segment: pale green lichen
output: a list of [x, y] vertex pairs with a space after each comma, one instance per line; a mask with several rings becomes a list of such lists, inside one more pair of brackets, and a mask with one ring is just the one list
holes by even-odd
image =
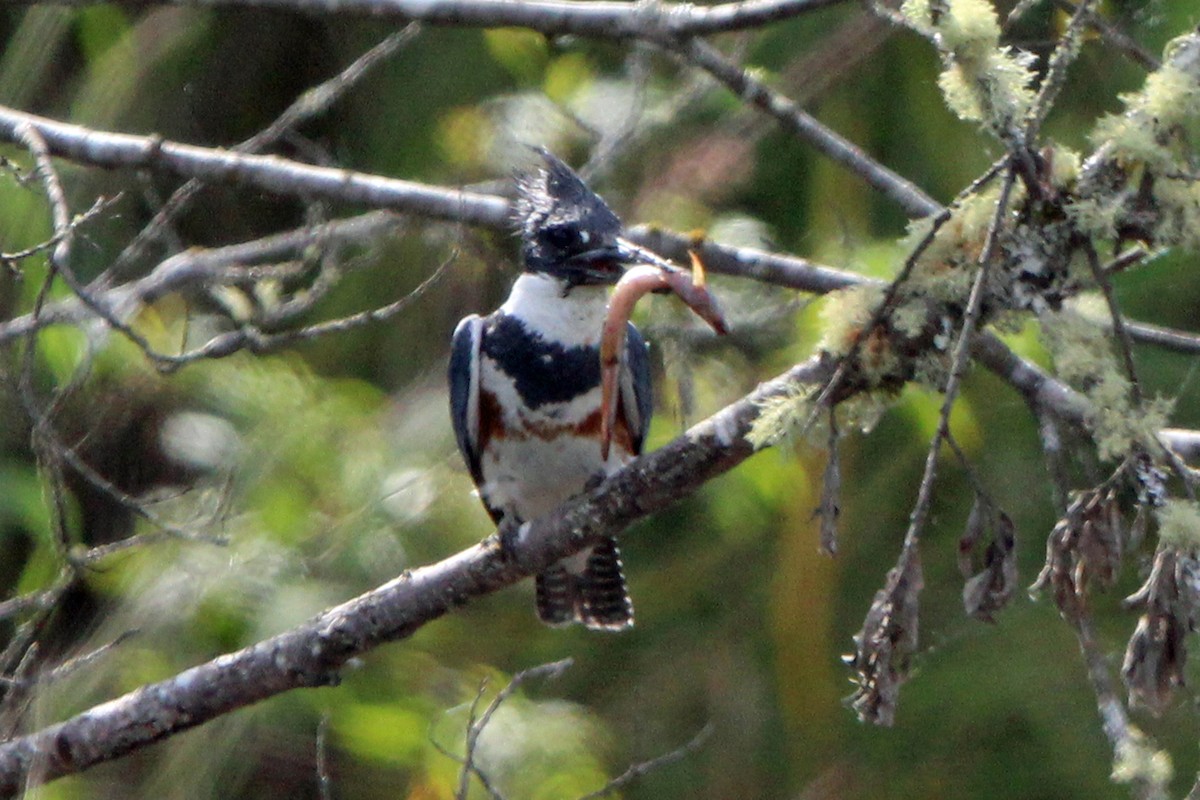
[[1089, 401], [1090, 407], [1087, 421], [1101, 459], [1120, 459], [1136, 448], [1153, 449], [1157, 430], [1165, 426], [1172, 407], [1171, 400], [1158, 398], [1143, 402], [1139, 408], [1132, 403], [1130, 383], [1118, 364], [1104, 328], [1070, 308], [1043, 318], [1042, 335], [1053, 357], [1056, 371], [1061, 378], [1080, 389]]
[[908, 339], [916, 339], [920, 337], [929, 323], [929, 309], [927, 303], [917, 297], [909, 297], [890, 312], [892, 325], [897, 332]]
[[1112, 194], [1096, 194], [1077, 198], [1064, 209], [1072, 222], [1081, 232], [1098, 239], [1111, 239], [1117, 235], [1117, 229], [1125, 213], [1126, 201], [1126, 193], [1121, 192]]
[[[923, 251], [905, 288], [906, 292], [914, 298], [913, 315], [917, 314], [915, 298], [922, 298], [939, 305], [965, 306], [969, 295], [988, 230], [995, 215], [1000, 190], [994, 186], [975, 195], [963, 198], [954, 208], [952, 215], [938, 230], [933, 241]], [[928, 236], [930, 223], [927, 219], [912, 225], [903, 245], [910, 250], [915, 249]], [[1010, 198], [1013, 203], [1019, 203], [1024, 195], [1021, 189], [1014, 186]]]
[[[755, 450], [781, 445], [790, 440], [804, 440], [816, 445], [826, 443], [829, 434], [827, 410], [816, 410], [815, 401], [822, 387], [816, 384], [801, 384], [790, 388], [786, 393], [772, 396], [759, 403], [759, 415], [751, 424], [751, 429], [745, 438]], [[842, 401], [836, 405], [838, 419], [843, 430], [860, 430], [865, 434], [871, 431], [891, 405], [893, 398], [882, 392], [864, 391]]]
[[929, 36], [939, 36], [942, 47], [982, 56], [997, 44], [1001, 32], [994, 9], [987, 0], [941, 0], [935, 3], [930, 0], [905, 0], [901, 7], [901, 12], [917, 30]]
[[1154, 184], [1153, 193], [1159, 213], [1159, 220], [1155, 230], [1155, 242], [1160, 245], [1172, 245], [1195, 250], [1200, 249], [1200, 182], [1193, 178], [1181, 178], [1159, 177]]
[[1160, 128], [1167, 128], [1186, 123], [1189, 118], [1200, 115], [1200, 84], [1197, 73], [1181, 67], [1171, 50], [1189, 46], [1188, 40], [1197, 38], [1193, 35], [1175, 40], [1167, 46], [1167, 60], [1162, 68], [1149, 75], [1141, 92], [1125, 99], [1130, 110], [1151, 116]]
[[1092, 138], [1099, 150], [1084, 171], [1091, 173], [1081, 192], [1081, 198], [1068, 210], [1084, 232], [1094, 235], [1113, 236], [1123, 223], [1133, 222], [1135, 230], [1162, 246], [1200, 247], [1200, 191], [1192, 165], [1194, 151], [1189, 142], [1189, 128], [1193, 135], [1200, 122], [1200, 34], [1194, 33], [1177, 38], [1167, 45], [1164, 65], [1148, 77], [1141, 91], [1121, 96], [1126, 108], [1122, 114], [1107, 116], [1096, 125]]
[[1008, 48], [998, 48], [979, 61], [956, 59], [939, 77], [939, 86], [942, 90], [949, 108], [966, 121], [978, 122], [1000, 138], [1009, 138], [1014, 135], [1015, 127], [1028, 112], [1032, 102], [1030, 59], [1024, 55]]
[[1031, 56], [999, 45], [1001, 29], [994, 7], [986, 0], [945, 0], [935, 5], [928, 0], [906, 0], [900, 10], [917, 30], [930, 37], [938, 46], [946, 66], [938, 81], [948, 106], [962, 119], [979, 123], [1002, 139], [1010, 139], [1018, 135], [1018, 126], [1030, 109], [1034, 96], [1030, 87], [1033, 76]]
[[935, 350], [930, 350], [924, 352], [915, 358], [913, 364], [913, 380], [917, 383], [936, 391], [942, 391], [950, 376], [951, 359], [948, 353]]
[[1200, 115], [1200, 35], [1189, 34], [1168, 42], [1163, 66], [1148, 76], [1142, 90], [1120, 96], [1127, 109], [1122, 115], [1107, 117], [1098, 124], [1092, 139], [1100, 146], [1110, 144], [1133, 157], [1146, 156], [1157, 157], [1171, 131]]
[[1060, 145], [1054, 145], [1049, 155], [1051, 185], [1060, 190], [1069, 190], [1074, 186], [1079, 177], [1082, 164], [1082, 157], [1076, 150]]
[[[999, 198], [999, 188], [993, 186], [963, 199], [954, 207], [952, 216], [939, 229], [934, 240], [923, 253], [920, 263], [925, 264], [949, 261], [960, 263], [964, 260], [977, 261], [989, 226], [995, 214], [996, 204]], [[906, 249], [912, 250], [927, 236], [931, 223], [930, 217], [912, 223], [903, 243]], [[1018, 204], [1024, 195], [1017, 186], [1010, 196], [1010, 204]]]
[[1172, 499], [1156, 511], [1159, 528], [1159, 540], [1164, 545], [1180, 551], [1196, 553], [1200, 551], [1200, 505], [1195, 501]]
[[789, 392], [767, 398], [759, 403], [759, 413], [752, 423], [751, 428], [745, 437], [755, 450], [759, 450], [776, 445], [801, 430], [806, 426], [811, 426], [819, 415], [814, 414], [814, 409], [812, 393], [813, 387], [802, 385], [791, 388]]
[[1139, 113], [1123, 116], [1109, 116], [1098, 121], [1092, 134], [1093, 140], [1102, 146], [1106, 146], [1114, 163], [1126, 169], [1137, 169], [1144, 165], [1156, 170], [1173, 169], [1178, 157], [1167, 144], [1169, 140], [1158, 127], [1153, 119]]
[[1165, 787], [1173, 777], [1173, 764], [1169, 753], [1154, 746], [1136, 726], [1130, 725], [1128, 729], [1129, 735], [1118, 743], [1115, 751], [1112, 778], [1115, 782], [1122, 783], [1143, 782], [1152, 786]]
[[824, 333], [818, 348], [834, 355], [844, 355], [850, 350], [882, 301], [884, 294], [883, 288], [875, 285], [863, 285], [832, 292], [825, 297], [821, 313]]

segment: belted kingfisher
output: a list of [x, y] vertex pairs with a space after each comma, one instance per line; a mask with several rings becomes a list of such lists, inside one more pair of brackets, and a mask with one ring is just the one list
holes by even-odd
[[[544, 168], [519, 179], [516, 209], [524, 267], [504, 305], [486, 317], [471, 315], [461, 321], [454, 332], [449, 372], [451, 414], [457, 442], [486, 509], [499, 527], [502, 544], [523, 524], [545, 514], [641, 453], [652, 413], [651, 381], [646, 342], [629, 324], [613, 441], [607, 460], [601, 457], [601, 370], [599, 342], [606, 311], [607, 287], [617, 282], [626, 266], [651, 255], [622, 238], [619, 218], [568, 166], [543, 149]], [[556, 626], [579, 622], [592, 629], [620, 630], [633, 625], [633, 610], [616, 541], [609, 538], [535, 576], [537, 614], [543, 622]]]

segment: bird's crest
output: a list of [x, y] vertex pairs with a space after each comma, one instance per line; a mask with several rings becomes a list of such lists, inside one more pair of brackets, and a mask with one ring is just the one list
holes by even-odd
[[536, 148], [543, 161], [543, 167], [518, 176], [514, 220], [522, 239], [527, 243], [534, 241], [542, 230], [553, 227], [573, 226], [597, 235], [617, 235], [621, 226], [619, 219], [599, 195], [592, 191], [571, 168], [545, 148]]

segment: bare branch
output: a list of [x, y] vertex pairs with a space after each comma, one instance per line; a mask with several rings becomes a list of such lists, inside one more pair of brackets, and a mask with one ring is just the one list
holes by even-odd
[[275, 156], [256, 155], [172, 142], [155, 137], [100, 131], [69, 123], [59, 122], [0, 106], [0, 140], [17, 141], [22, 124], [37, 132], [44, 140], [50, 154], [105, 168], [137, 168], [166, 170], [185, 177], [220, 183], [235, 183], [277, 194], [297, 195], [407, 211], [433, 218], [498, 227], [508, 221], [509, 203], [498, 197], [442, 188], [336, 168], [313, 166]]
[[329, 610], [305, 624], [109, 702], [50, 727], [0, 744], [0, 795], [12, 794], [25, 784], [50, 780], [121, 756], [233, 710], [296, 688], [329, 685], [347, 660], [387, 642], [407, 638], [426, 623], [473, 599], [510, 585], [583, 548], [602, 537], [617, 534], [639, 519], [668, 507], [712, 478], [738, 465], [755, 451], [745, 437], [766, 399], [794, 392], [797, 384], [813, 384], [828, 376], [829, 365], [815, 358], [792, 369], [699, 424], [664, 447], [630, 463], [590, 493], [569, 502], [551, 514], [522, 527], [520, 541], [509, 558], [493, 538], [435, 564], [410, 571], [376, 589]]
[[1142, 390], [1133, 356], [1132, 339], [1125, 323], [1125, 318], [1121, 311], [1110, 279], [1101, 266], [1098, 255], [1094, 247], [1089, 242], [1085, 247], [1085, 254], [1094, 278], [1102, 293], [1110, 316], [1110, 320], [1125, 373], [1130, 383], [1130, 392], [1132, 404], [1136, 407], [1140, 406], [1142, 401]]
[[[422, 0], [127, 0], [127, 6], [181, 5], [187, 6], [272, 8], [325, 15], [359, 15], [417, 21], [439, 26], [472, 27], [525, 27], [550, 35], [582, 35], [610, 38], [639, 38], [649, 28], [675, 36], [702, 35], [755, 28], [841, 3], [847, 0], [746, 0], [705, 7], [684, 3], [646, 3], [609, 0], [582, 3], [578, 0], [526, 0], [516, 3], [505, 0], [442, 0], [432, 3]], [[80, 6], [97, 4], [105, 0], [37, 0], [45, 4]], [[32, 3], [36, 0], [8, 0], [9, 4]]]
[[[1110, 45], [1134, 62], [1148, 70], [1157, 70], [1162, 62], [1117, 27], [1111, 24], [1101, 15], [1089, 9], [1085, 13], [1088, 24]], [[1079, 5], [1071, 0], [1054, 0], [1054, 4], [1069, 14], [1076, 15]]]
[[319, 800], [333, 800], [332, 779], [329, 771], [327, 738], [328, 740], [329, 715], [324, 713], [318, 724], [315, 741], [316, 757], [316, 770]]
[[854, 637], [856, 652], [847, 660], [857, 671], [858, 688], [848, 701], [862, 719], [881, 725], [891, 725], [894, 717], [899, 685], [904, 679], [907, 658], [917, 643], [918, 598], [923, 585], [919, 543], [931, 506], [941, 444], [949, 433], [949, 419], [969, 360], [970, 346], [981, 317], [984, 294], [1015, 177], [1015, 170], [1010, 168], [1006, 174], [981, 253], [946, 382], [938, 424], [928, 450], [917, 496], [896, 564], [889, 572], [884, 587], [877, 593], [859, 633]]
[[610, 781], [606, 785], [595, 791], [583, 796], [578, 800], [596, 800], [614, 793], [640, 778], [662, 767], [677, 762], [698, 751], [712, 735], [715, 726], [710, 722], [700, 729], [693, 738], [676, 749], [649, 760], [632, 764], [620, 775]]
[[[126, 318], [140, 308], [169, 294], [224, 283], [232, 283], [256, 278], [255, 268], [245, 266], [289, 256], [315, 244], [369, 243], [398, 228], [404, 220], [390, 212], [376, 211], [356, 217], [298, 229], [240, 244], [211, 249], [193, 248], [166, 259], [142, 278], [101, 291], [86, 288], [94, 304], [106, 307], [113, 317]], [[802, 258], [750, 248], [732, 247], [710, 242], [699, 242], [693, 237], [645, 226], [631, 229], [628, 238], [670, 258], [686, 262], [688, 250], [697, 250], [709, 271], [745, 277], [799, 290], [822, 293], [852, 286], [870, 280], [845, 271], [813, 263]], [[75, 324], [95, 316], [93, 310], [76, 299], [47, 304], [38, 318], [27, 315], [0, 322], [0, 345], [25, 335], [31, 330], [51, 324]], [[501, 230], [507, 226], [507, 212], [486, 224]], [[508, 209], [508, 201], [501, 197], [480, 195]]]
[[791, 101], [728, 60], [716, 49], [705, 42], [694, 39], [685, 40], [664, 39], [655, 41], [662, 47], [679, 55], [684, 61], [705, 70], [741, 99], [775, 118], [787, 129], [814, 146], [822, 153], [848, 169], [900, 206], [912, 217], [923, 217], [938, 213], [942, 207], [918, 187], [868, 156], [856, 145], [825, 126]]
[[1168, 448], [1186, 460], [1200, 461], [1200, 431], [1169, 428], [1159, 432], [1160, 441]]
[[385, 321], [394, 317], [423, 295], [444, 276], [458, 253], [453, 253], [429, 276], [410, 292], [392, 303], [332, 320], [274, 334], [266, 333], [251, 325], [245, 325], [234, 330], [215, 336], [202, 346], [179, 355], [171, 356], [157, 354], [153, 356], [162, 369], [170, 371], [198, 360], [226, 357], [247, 348], [256, 353], [262, 353], [329, 334], [349, 331], [366, 325]]
[[[259, 152], [268, 147], [305, 122], [325, 112], [366, 76], [375, 67], [398, 52], [419, 33], [419, 24], [413, 23], [390, 35], [362, 55], [335, 76], [304, 92], [264, 129], [232, 149], [236, 152], [249, 153]], [[102, 285], [107, 284], [113, 275], [119, 275], [125, 266], [140, 257], [150, 243], [161, 235], [171, 221], [186, 209], [204, 185], [200, 179], [192, 178], [175, 190], [150, 221], [124, 249], [97, 282]]]
[[[366, 243], [375, 241], [400, 227], [404, 220], [390, 212], [376, 211], [348, 219], [302, 228], [252, 241], [211, 249], [193, 248], [166, 259], [143, 278], [92, 294], [92, 286], [86, 288], [95, 303], [107, 307], [113, 316], [124, 319], [140, 308], [172, 293], [259, 278], [259, 268], [252, 265], [285, 257], [316, 244]], [[47, 305], [40, 316], [25, 315], [0, 323], [0, 345], [25, 335], [31, 330], [51, 324], [76, 324], [96, 315], [77, 298]]]
[[1173, 351], [1190, 354], [1200, 354], [1200, 333], [1192, 333], [1147, 323], [1126, 321], [1124, 326], [1128, 333], [1129, 337], [1135, 341], [1151, 344]]

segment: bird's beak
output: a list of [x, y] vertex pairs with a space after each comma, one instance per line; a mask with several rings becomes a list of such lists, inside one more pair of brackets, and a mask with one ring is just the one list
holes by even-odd
[[614, 243], [605, 245], [574, 256], [570, 260], [571, 265], [580, 269], [590, 283], [607, 284], [615, 284], [629, 266], [637, 264], [650, 264], [671, 269], [671, 263], [651, 251], [619, 236]]
[[667, 269], [674, 269], [673, 265], [667, 260], [650, 250], [640, 246], [622, 237], [618, 237], [616, 247], [621, 255], [621, 260], [624, 265], [647, 264]]

